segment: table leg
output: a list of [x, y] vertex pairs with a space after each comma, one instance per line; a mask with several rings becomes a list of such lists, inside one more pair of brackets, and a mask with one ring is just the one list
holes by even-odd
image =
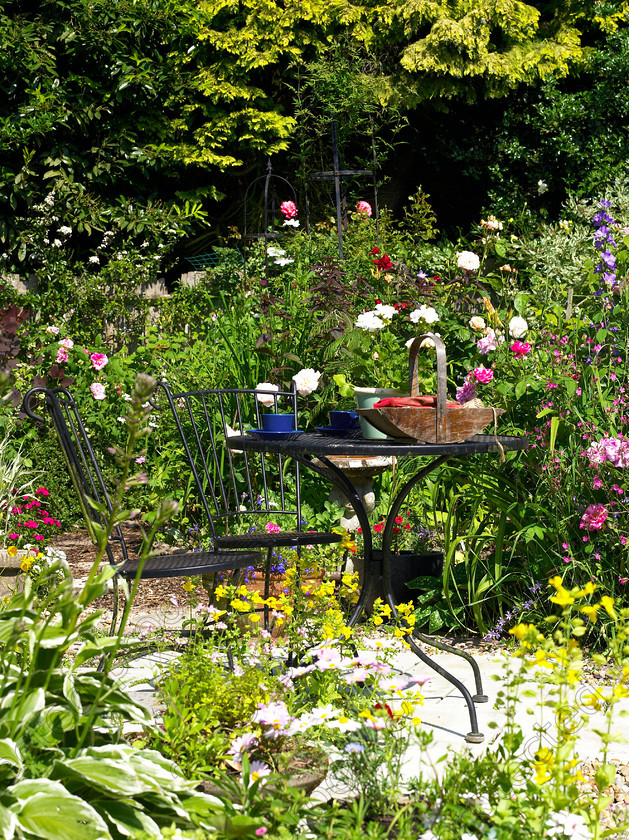
[[[346, 475], [324, 456], [318, 456], [319, 465], [306, 456], [295, 455], [296, 460], [330, 480], [349, 498], [362, 528], [365, 558], [365, 576], [356, 607], [348, 622], [348, 626], [354, 626], [364, 611], [373, 582], [381, 570], [382, 575], [385, 598], [394, 616], [398, 616], [396, 605], [391, 586], [391, 545], [395, 520], [408, 494], [413, 487], [453, 456], [441, 456], [430, 463], [405, 483], [394, 499], [387, 518], [383, 534], [382, 564], [373, 560], [373, 549], [369, 519], [359, 493]], [[471, 731], [466, 736], [466, 742], [481, 743], [485, 737], [479, 730], [474, 702], [487, 702], [487, 697], [483, 693], [480, 671], [476, 662], [468, 653], [443, 643], [436, 643], [429, 637], [414, 631], [408, 642], [414, 653], [429, 667], [442, 676], [460, 691], [467, 705], [470, 719]], [[474, 673], [477, 693], [473, 697], [463, 683], [424, 653], [414, 641], [413, 636], [440, 649], [460, 656], [470, 663]]]
[[[471, 655], [452, 646], [432, 639], [413, 629], [412, 637], [407, 640], [411, 648], [421, 660], [460, 690], [468, 707], [472, 731], [466, 735], [466, 741], [474, 743], [482, 742], [484, 736], [478, 731], [477, 718], [474, 703], [488, 702], [488, 697], [484, 694], [479, 666]], [[388, 514], [383, 534], [383, 547], [382, 551], [383, 577], [386, 601], [397, 617], [396, 605], [391, 586], [391, 547], [395, 520], [405, 500], [412, 488], [432, 472], [448, 460], [452, 456], [441, 456], [431, 462], [408, 480], [400, 490], [394, 499]], [[417, 646], [413, 639], [414, 637], [438, 649], [461, 657], [467, 661], [472, 668], [475, 682], [476, 694], [472, 696], [466, 687], [453, 675], [436, 663]]]

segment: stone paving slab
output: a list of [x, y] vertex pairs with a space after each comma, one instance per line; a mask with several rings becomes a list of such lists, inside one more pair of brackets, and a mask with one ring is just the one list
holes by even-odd
[[[476, 704], [479, 728], [485, 737], [481, 744], [466, 743], [465, 736], [470, 730], [470, 721], [466, 704], [456, 687], [431, 670], [410, 651], [399, 649], [392, 663], [396, 669], [414, 676], [430, 676], [430, 681], [423, 686], [424, 704], [421, 712], [422, 726], [433, 735], [433, 742], [423, 751], [416, 744], [410, 746], [405, 759], [405, 776], [415, 776], [422, 772], [431, 772], [444, 765], [438, 761], [445, 753], [466, 751], [473, 755], [482, 754], [499, 738], [505, 724], [505, 712], [494, 707], [507, 667], [508, 655], [478, 654], [474, 657], [479, 663], [488, 703]], [[156, 675], [163, 666], [178, 656], [175, 651], [152, 653], [127, 665], [116, 667], [113, 672], [141, 705], [158, 715], [158, 705], [154, 695]], [[537, 688], [533, 682], [520, 688], [518, 721], [524, 733], [524, 747], [532, 755], [539, 746], [539, 736], [535, 730], [536, 723], [543, 719], [537, 706], [538, 692], [532, 697], [522, 696], [523, 690]], [[587, 713], [587, 724], [578, 732], [578, 750], [580, 760], [596, 759], [600, 754], [600, 740], [593, 730], [607, 727], [604, 715], [583, 706]], [[610, 757], [629, 764], [629, 698], [618, 702], [613, 723], [613, 733], [619, 740], [610, 751]], [[459, 656], [439, 652], [430, 656], [459, 679], [474, 693], [474, 682], [471, 666]], [[543, 710], [549, 728], [544, 745], [553, 746], [550, 710]], [[323, 797], [328, 796], [331, 792], [323, 786], [318, 794]], [[581, 690], [587, 694], [588, 686]], [[627, 716], [619, 715], [622, 710]]]

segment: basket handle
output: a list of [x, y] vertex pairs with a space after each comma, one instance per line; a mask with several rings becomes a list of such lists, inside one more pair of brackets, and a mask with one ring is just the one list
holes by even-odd
[[440, 337], [432, 333], [427, 333], [417, 337], [410, 346], [409, 355], [409, 379], [411, 396], [419, 396], [418, 356], [422, 342], [429, 337], [434, 343], [436, 351], [437, 373], [436, 426], [437, 441], [444, 441], [446, 434], [447, 374], [446, 363], [446, 352], [445, 345]]

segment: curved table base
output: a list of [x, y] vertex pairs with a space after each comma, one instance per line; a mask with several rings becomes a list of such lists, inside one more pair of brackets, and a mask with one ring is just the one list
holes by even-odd
[[[373, 586], [380, 573], [382, 578], [385, 598], [392, 611], [394, 618], [398, 616], [396, 604], [391, 587], [391, 540], [395, 519], [405, 499], [413, 487], [450, 458], [445, 455], [437, 458], [408, 480], [395, 497], [388, 515], [383, 535], [382, 563], [374, 559], [369, 520], [360, 495], [347, 476], [332, 462], [324, 456], [318, 455], [319, 464], [302, 455], [295, 455], [297, 460], [332, 481], [351, 502], [362, 529], [365, 558], [365, 574], [358, 601], [348, 623], [350, 627], [357, 624], [364, 611]], [[481, 743], [485, 736], [479, 732], [475, 704], [489, 701], [483, 690], [479, 666], [471, 655], [452, 646], [435, 640], [417, 631], [413, 631], [414, 637], [436, 648], [461, 657], [469, 663], [473, 670], [476, 692], [473, 696], [461, 681], [433, 660], [409, 637], [408, 644], [421, 661], [456, 687], [461, 693], [467, 705], [470, 719], [471, 731], [466, 736], [466, 742]]]

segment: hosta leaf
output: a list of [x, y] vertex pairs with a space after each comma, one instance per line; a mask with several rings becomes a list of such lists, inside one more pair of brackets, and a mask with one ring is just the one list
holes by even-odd
[[19, 768], [22, 768], [22, 760], [18, 745], [10, 739], [7, 738], [0, 741], [0, 764], [8, 763]]
[[139, 807], [123, 801], [96, 801], [92, 804], [108, 822], [114, 825], [121, 834], [128, 837], [136, 838], [144, 833], [149, 837], [158, 837], [162, 834], [156, 822]]
[[[12, 806], [11, 809], [16, 815], [20, 828], [41, 840], [110, 840], [111, 835], [104, 820], [93, 808], [80, 798], [69, 793], [60, 785], [60, 791], [51, 792], [45, 791], [35, 793], [24, 801]], [[46, 780], [39, 779], [34, 783], [39, 784]]]
[[63, 683], [63, 695], [68, 701], [69, 705], [77, 719], [79, 718], [83, 710], [80, 695], [76, 689], [74, 676], [71, 672], [65, 675]]
[[0, 836], [5, 840], [10, 840], [14, 837], [17, 820], [15, 814], [9, 810], [4, 806], [0, 804]]
[[79, 757], [62, 761], [56, 761], [53, 766], [52, 776], [56, 779], [67, 779], [72, 777], [81, 779], [89, 786], [111, 794], [132, 795], [145, 792], [154, 789], [139, 779], [128, 761], [89, 756], [79, 756]]

